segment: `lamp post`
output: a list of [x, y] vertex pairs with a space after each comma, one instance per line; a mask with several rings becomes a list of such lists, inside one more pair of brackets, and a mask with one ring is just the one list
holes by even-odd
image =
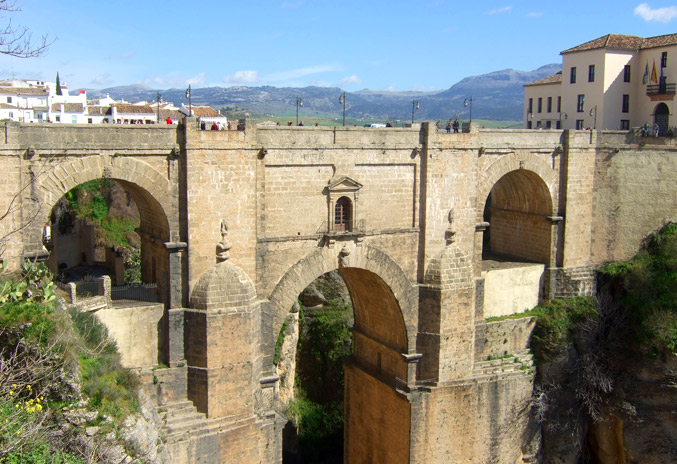
[[303, 100], [299, 97], [297, 95], [296, 100], [296, 123], [297, 127], [299, 123], [299, 108], [303, 106]]
[[417, 100], [413, 100], [412, 103], [412, 125], [414, 124], [415, 116], [415, 111], [420, 108], [419, 102]]
[[186, 91], [186, 98], [188, 99], [189, 103], [189, 117], [192, 116], [192, 112], [191, 93], [191, 87], [189, 83], [188, 89]]
[[469, 118], [469, 126], [471, 125], [472, 121], [472, 108], [473, 98], [472, 96], [470, 97], [465, 99], [464, 102], [464, 107], [468, 107], [469, 104], [470, 113]]
[[345, 126], [346, 108], [346, 93], [345, 91], [340, 95], [339, 100], [339, 104], [340, 102], [343, 106], [343, 126]]
[[590, 111], [590, 116], [592, 117], [594, 116], [593, 130], [596, 130], [596, 118], [597, 106], [595, 105]]
[[156, 96], [157, 104], [157, 121], [159, 124], [160, 120], [160, 106], [162, 99], [161, 95], [158, 91], [157, 94], [157, 98]]

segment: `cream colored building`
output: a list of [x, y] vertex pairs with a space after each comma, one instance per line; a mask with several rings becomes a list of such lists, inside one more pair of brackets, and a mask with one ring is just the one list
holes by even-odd
[[677, 77], [677, 33], [649, 38], [615, 34], [609, 34], [561, 52], [562, 58], [562, 72], [525, 85], [524, 110], [524, 128], [539, 128], [628, 130], [648, 124], [652, 128], [657, 123], [660, 135], [667, 134], [669, 128], [675, 125], [671, 119], [673, 111]]

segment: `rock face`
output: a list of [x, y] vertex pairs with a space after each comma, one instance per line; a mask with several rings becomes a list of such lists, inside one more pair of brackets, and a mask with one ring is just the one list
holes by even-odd
[[280, 399], [285, 405], [294, 399], [294, 383], [296, 372], [296, 357], [299, 335], [299, 304], [295, 302], [292, 311], [288, 316], [283, 327], [284, 334], [279, 335], [284, 338], [279, 346], [279, 361], [277, 367], [277, 373], [280, 378], [279, 385], [279, 395]]

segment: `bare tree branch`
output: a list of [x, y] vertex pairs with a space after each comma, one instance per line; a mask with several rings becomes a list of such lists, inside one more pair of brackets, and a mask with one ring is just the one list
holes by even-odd
[[[48, 35], [44, 35], [37, 41], [33, 41], [32, 34], [27, 27], [13, 25], [11, 19], [7, 19], [7, 23], [4, 27], [0, 27], [0, 54], [23, 58], [29, 58], [38, 57], [44, 54], [49, 46], [55, 42], [56, 38]], [[16, 1], [12, 0], [0, 0], [0, 17], [3, 17], [10, 13], [21, 11], [16, 5]]]

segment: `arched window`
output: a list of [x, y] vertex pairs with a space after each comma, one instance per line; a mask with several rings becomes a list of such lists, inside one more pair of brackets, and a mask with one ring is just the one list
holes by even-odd
[[334, 214], [334, 231], [352, 231], [352, 206], [351, 201], [347, 196], [342, 196], [336, 202]]
[[658, 134], [662, 136], [666, 136], [669, 126], [669, 110], [668, 106], [664, 103], [660, 103], [655, 109], [654, 116], [654, 123], [659, 126], [659, 130]]

